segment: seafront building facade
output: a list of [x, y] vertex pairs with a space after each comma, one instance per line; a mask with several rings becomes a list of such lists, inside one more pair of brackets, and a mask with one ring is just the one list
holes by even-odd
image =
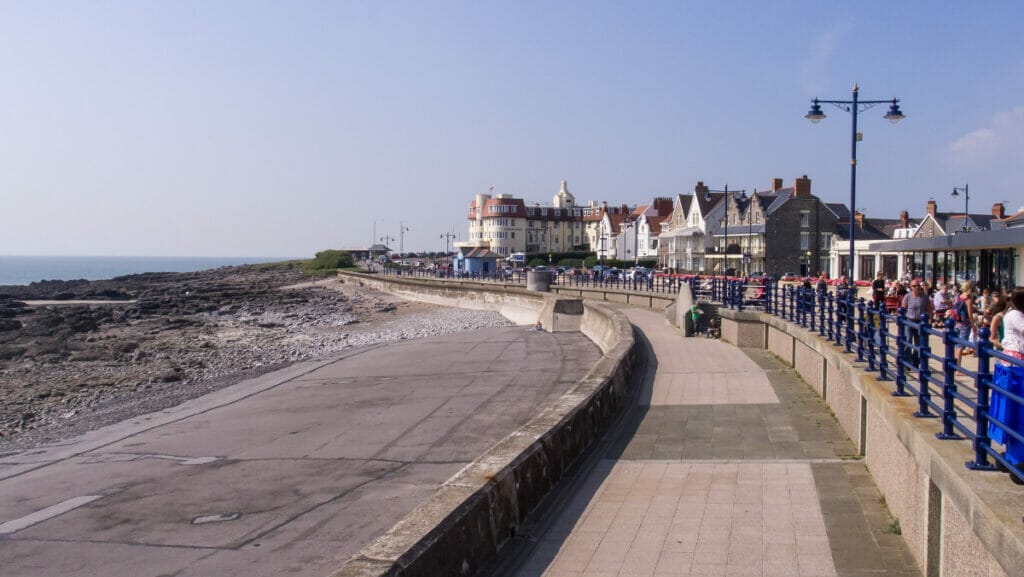
[[[702, 182], [697, 182], [692, 194], [653, 198], [649, 204], [634, 206], [591, 201], [580, 206], [564, 180], [549, 204], [532, 203], [508, 194], [479, 194], [469, 203], [469, 241], [456, 243], [457, 248], [485, 248], [505, 258], [517, 253], [542, 254], [593, 252], [599, 260], [656, 261], [659, 269], [670, 272], [709, 274], [753, 274], [815, 276], [823, 272], [832, 277], [847, 275], [853, 280], [872, 280], [878, 271], [890, 279], [912, 276], [954, 280], [969, 278], [1000, 286], [1015, 282], [1024, 243], [1013, 245], [1016, 233], [983, 242], [975, 249], [940, 251], [943, 241], [919, 240], [966, 236], [1012, 228], [1024, 231], [1024, 212], [1007, 217], [1002, 203], [994, 204], [990, 213], [971, 214], [940, 212], [934, 200], [928, 200], [923, 217], [913, 217], [904, 209], [897, 218], [871, 218], [840, 203], [828, 203], [811, 193], [811, 181], [805, 174], [784, 188], [782, 179], [774, 178], [767, 190], [735, 191], [712, 191]], [[853, 223], [855, 262], [849, 263], [850, 219]], [[971, 245], [969, 241], [957, 240], [957, 247]], [[906, 245], [897, 241], [918, 241]]]
[[633, 210], [626, 206], [610, 207], [605, 203], [599, 204], [592, 202], [585, 206], [578, 206], [574, 196], [569, 192], [567, 182], [563, 179], [560, 189], [550, 204], [530, 203], [509, 194], [477, 194], [469, 206], [469, 241], [457, 243], [456, 247], [487, 247], [492, 251], [506, 257], [515, 253], [541, 254], [580, 251], [598, 252], [601, 258], [616, 258], [615, 246], [622, 224]]

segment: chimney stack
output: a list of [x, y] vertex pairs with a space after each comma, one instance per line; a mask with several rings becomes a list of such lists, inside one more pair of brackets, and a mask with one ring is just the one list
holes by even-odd
[[999, 219], [1005, 219], [1005, 208], [1002, 202], [996, 203], [992, 206], [992, 216]]
[[803, 175], [802, 177], [795, 179], [794, 186], [794, 197], [799, 198], [809, 198], [811, 195], [811, 182], [807, 175]]
[[771, 192], [776, 192], [782, 189], [783, 185], [783, 178], [773, 178], [771, 185]]
[[710, 189], [704, 185], [703, 181], [698, 181], [694, 189], [694, 194], [697, 195], [703, 196], [707, 194]]
[[937, 205], [935, 199], [930, 199], [926, 206], [926, 212], [934, 218], [936, 217], [937, 209]]
[[909, 228], [909, 216], [908, 211], [905, 210], [900, 212], [900, 218], [901, 228]]
[[863, 230], [864, 228], [864, 216], [860, 211], [855, 211], [854, 214], [855, 221], [858, 227]]

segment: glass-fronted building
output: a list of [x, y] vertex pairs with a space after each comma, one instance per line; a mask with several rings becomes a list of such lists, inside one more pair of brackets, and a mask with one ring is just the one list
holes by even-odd
[[1016, 286], [1024, 286], [1024, 280], [1021, 276], [1023, 268], [1021, 260], [1024, 247], [1024, 227], [997, 230], [977, 231], [952, 235], [876, 242], [869, 245], [868, 250], [900, 254], [904, 258], [898, 259], [903, 268], [899, 272], [900, 278], [914, 277], [923, 279], [929, 283], [958, 283], [971, 279], [980, 288], [1008, 290]]

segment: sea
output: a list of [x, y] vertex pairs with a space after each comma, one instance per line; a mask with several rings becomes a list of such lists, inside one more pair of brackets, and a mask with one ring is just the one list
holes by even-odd
[[253, 264], [294, 260], [290, 257], [185, 257], [119, 256], [0, 256], [0, 285], [24, 285], [43, 280], [100, 280], [126, 275], [150, 272], [190, 272], [234, 265]]

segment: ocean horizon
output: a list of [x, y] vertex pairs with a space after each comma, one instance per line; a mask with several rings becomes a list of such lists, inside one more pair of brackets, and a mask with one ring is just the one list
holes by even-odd
[[295, 257], [193, 257], [171, 256], [38, 256], [0, 255], [0, 285], [25, 285], [44, 280], [102, 280], [126, 275], [153, 272], [191, 272], [229, 266], [294, 260]]

